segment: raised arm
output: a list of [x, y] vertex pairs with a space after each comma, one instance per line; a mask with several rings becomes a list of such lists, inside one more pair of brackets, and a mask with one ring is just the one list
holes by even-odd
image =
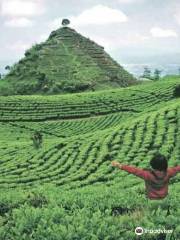
[[117, 162], [113, 161], [112, 164], [112, 166], [116, 167], [129, 173], [137, 176], [143, 179], [147, 180], [149, 179], [149, 175], [150, 175], [148, 171], [132, 166], [127, 165], [123, 165]]
[[175, 167], [169, 168], [168, 167], [168, 171], [169, 177], [174, 177], [179, 171], [180, 173], [180, 165]]

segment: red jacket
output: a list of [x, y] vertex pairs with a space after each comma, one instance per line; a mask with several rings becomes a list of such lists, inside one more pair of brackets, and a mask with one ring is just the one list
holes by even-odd
[[127, 172], [135, 175], [145, 180], [146, 192], [148, 198], [151, 199], [161, 199], [165, 198], [168, 194], [168, 186], [169, 180], [170, 178], [175, 176], [179, 171], [180, 173], [180, 166], [177, 166], [172, 168], [168, 168], [167, 172], [160, 171], [156, 170], [145, 170], [134, 167], [135, 166], [122, 165], [120, 169], [127, 171]]

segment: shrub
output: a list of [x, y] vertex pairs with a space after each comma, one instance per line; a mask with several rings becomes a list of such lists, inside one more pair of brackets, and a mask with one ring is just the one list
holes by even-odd
[[180, 84], [176, 86], [174, 90], [173, 96], [176, 97], [180, 97]]
[[30, 205], [36, 208], [40, 208], [44, 206], [42, 205], [46, 205], [48, 202], [46, 198], [42, 193], [33, 192], [28, 195], [28, 199], [27, 201], [29, 204]]

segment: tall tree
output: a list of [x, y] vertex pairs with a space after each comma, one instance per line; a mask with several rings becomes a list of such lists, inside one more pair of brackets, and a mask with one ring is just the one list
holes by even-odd
[[151, 71], [149, 67], [144, 67], [144, 71], [142, 77], [144, 78], [151, 79]]
[[161, 73], [162, 71], [158, 69], [155, 69], [154, 71], [154, 75], [153, 79], [156, 81], [160, 79]]

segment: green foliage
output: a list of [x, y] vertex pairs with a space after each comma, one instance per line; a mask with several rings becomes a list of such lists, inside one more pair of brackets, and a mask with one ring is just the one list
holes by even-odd
[[41, 192], [33, 191], [35, 192], [30, 192], [27, 198], [28, 198], [27, 201], [27, 203], [31, 206], [35, 208], [40, 208], [42, 207], [48, 203], [46, 198], [42, 192]]
[[[155, 83], [149, 83], [147, 89], [147, 85], [134, 86], [130, 88], [101, 91], [92, 93], [55, 95], [53, 96], [39, 96], [35, 95], [31, 96], [1, 97], [0, 98], [0, 121], [19, 120], [29, 121], [36, 120], [53, 120], [64, 119], [79, 118], [109, 114], [121, 112], [124, 113], [137, 114], [149, 109], [149, 107], [155, 106], [156, 103], [165, 103], [175, 97], [174, 92], [179, 83], [179, 78], [168, 81], [162, 80]], [[30, 90], [34, 91], [39, 83], [35, 81], [28, 85], [25, 81], [21, 81], [23, 88], [19, 89], [15, 82], [17, 94], [26, 93]], [[53, 85], [53, 81], [45, 81], [46, 85], [44, 85], [44, 74], [42, 74], [42, 87], [44, 92], [46, 91], [50, 93], [51, 89], [49, 88]], [[75, 86], [72, 82], [68, 89], [73, 92], [75, 91]], [[86, 85], [80, 85], [77, 87], [86, 89]], [[59, 85], [55, 85], [54, 91], [58, 91]], [[63, 87], [67, 87], [66, 83], [63, 81]]]
[[[148, 233], [141, 236], [143, 240], [179, 239], [180, 212], [178, 195], [180, 189], [178, 184], [180, 179], [178, 175], [170, 181], [169, 197], [160, 203], [158, 208], [153, 202], [147, 200], [145, 196], [144, 184], [141, 179], [112, 167], [111, 161], [116, 160], [122, 163], [135, 165], [144, 168], [149, 168], [149, 161], [157, 151], [167, 155], [170, 166], [178, 165], [180, 153], [180, 100], [174, 93], [179, 85], [179, 78], [162, 80], [144, 85], [131, 87], [124, 89], [101, 91], [94, 93], [69, 94], [58, 96], [9, 96], [0, 98], [0, 227], [0, 240], [16, 240], [45, 239], [50, 240], [55, 239], [59, 240], [86, 239], [112, 239], [133, 240], [138, 239], [134, 232], [136, 227], [140, 226], [147, 229], [162, 229], [173, 230], [173, 233], [167, 234]], [[43, 133], [43, 140], [41, 148], [35, 149], [31, 138], [36, 131]]]
[[[178, 240], [179, 234], [178, 230], [180, 213], [176, 211], [176, 204], [178, 203], [175, 196], [171, 197], [170, 201], [171, 205], [171, 214], [167, 216], [167, 207], [165, 206], [167, 201], [164, 201], [163, 206], [154, 214], [155, 207], [143, 197], [136, 195], [137, 187], [134, 187], [130, 190], [122, 190], [119, 193], [119, 188], [123, 188], [121, 184], [117, 184], [116, 186], [110, 188], [105, 186], [89, 187], [80, 190], [64, 191], [54, 187], [50, 186], [43, 189], [35, 190], [43, 193], [48, 199], [48, 203], [42, 207], [39, 208], [29, 205], [26, 199], [26, 195], [20, 191], [11, 191], [11, 196], [21, 195], [18, 200], [20, 204], [18, 207], [14, 206], [11, 213], [8, 213], [3, 219], [3, 223], [0, 227], [0, 239], [7, 240], [11, 239], [15, 240], [34, 239], [58, 239], [66, 240], [77, 239], [115, 239], [138, 239], [134, 232], [134, 231], [137, 226], [141, 226], [147, 229], [174, 229], [173, 234], [170, 236]], [[143, 234], [140, 239], [159, 239], [157, 234]], [[118, 215], [114, 216], [111, 210], [117, 208], [117, 206], [121, 206], [122, 212]], [[176, 187], [173, 192], [174, 193], [180, 189]], [[129, 209], [128, 213], [122, 209]], [[7, 191], [7, 197], [9, 194]]]
[[153, 80], [157, 81], [158, 79], [159, 81], [160, 77], [162, 71], [158, 69], [155, 69], [154, 72]]
[[0, 81], [0, 95], [7, 96], [10, 94], [14, 95], [12, 94], [14, 94], [14, 90], [11, 84], [10, 84], [6, 81], [3, 79]]
[[178, 84], [174, 90], [174, 97], [180, 97], [180, 83], [179, 86]]
[[150, 79], [150, 81], [152, 77], [151, 74], [151, 70], [147, 67], [145, 67], [144, 70], [142, 77], [145, 78]]
[[10, 70], [11, 68], [8, 64], [5, 68], [5, 70]]
[[[9, 82], [12, 86], [14, 95], [18, 94], [22, 95], [38, 93], [43, 93], [51, 94], [58, 93], [90, 91], [98, 89], [103, 89], [109, 87], [113, 88], [115, 82], [117, 87], [125, 87], [134, 83], [136, 83], [134, 77], [125, 70], [110, 57], [104, 50], [104, 49], [88, 39], [82, 36], [72, 29], [64, 27], [52, 32], [47, 41], [41, 44], [37, 44], [25, 52], [25, 57], [12, 67], [7, 75], [6, 74], [5, 80]], [[36, 82], [36, 85], [32, 89], [32, 83]], [[11, 91], [9, 95], [13, 93]]]

